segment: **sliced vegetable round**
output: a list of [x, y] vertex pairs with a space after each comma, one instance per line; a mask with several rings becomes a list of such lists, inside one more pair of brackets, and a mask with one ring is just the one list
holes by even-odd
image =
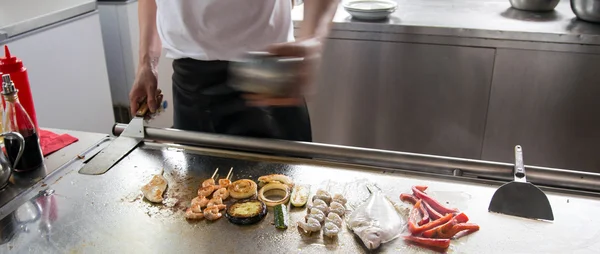
[[246, 199], [237, 201], [231, 205], [230, 205], [225, 214], [229, 221], [235, 224], [242, 225], [248, 225], [256, 223], [263, 219], [267, 213], [267, 209], [266, 205], [262, 202], [258, 200], [254, 199]]
[[[260, 189], [258, 194], [258, 198], [262, 201], [268, 206], [275, 206], [280, 204], [284, 204], [288, 202], [290, 198], [290, 193], [289, 188], [287, 185], [279, 183], [273, 183], [275, 182], [267, 184], [265, 186]], [[265, 192], [270, 191], [272, 190], [279, 190], [284, 192], [284, 194], [282, 198], [278, 200], [272, 200], [266, 197], [265, 196]]]
[[249, 198], [257, 194], [257, 185], [254, 181], [247, 179], [242, 179], [236, 181], [232, 183], [228, 186], [229, 196], [230, 196], [236, 199], [244, 199]]

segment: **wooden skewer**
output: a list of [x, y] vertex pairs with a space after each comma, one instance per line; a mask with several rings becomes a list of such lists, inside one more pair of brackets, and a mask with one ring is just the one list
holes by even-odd
[[216, 168], [216, 169], [211, 177], [211, 178], [215, 179], [214, 178], [216, 175], [219, 169], [220, 168]]
[[226, 179], [231, 180], [232, 176], [232, 172], [233, 168], [232, 166], [231, 168], [227, 175]]

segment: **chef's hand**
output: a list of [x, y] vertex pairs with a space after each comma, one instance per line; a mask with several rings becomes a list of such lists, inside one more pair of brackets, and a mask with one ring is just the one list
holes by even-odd
[[294, 106], [304, 104], [304, 96], [309, 90], [313, 82], [314, 76], [316, 72], [316, 67], [320, 60], [322, 45], [321, 41], [315, 38], [310, 38], [287, 43], [274, 44], [267, 48], [268, 52], [279, 56], [296, 57], [302, 57], [306, 58], [296, 71], [298, 75], [298, 79], [296, 80], [295, 89], [288, 95], [284, 97], [273, 97], [268, 95], [258, 94], [248, 94], [244, 96], [250, 105], [259, 106]]
[[134, 83], [129, 95], [131, 114], [135, 115], [140, 105], [143, 101], [147, 99], [148, 107], [151, 113], [155, 113], [159, 103], [162, 99], [161, 91], [157, 86], [157, 75], [156, 71], [153, 71], [153, 68], [149, 66], [145, 67], [140, 65], [138, 69]]

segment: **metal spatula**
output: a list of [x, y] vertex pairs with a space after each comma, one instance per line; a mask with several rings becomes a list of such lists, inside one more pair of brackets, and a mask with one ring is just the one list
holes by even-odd
[[90, 175], [99, 175], [105, 173], [136, 147], [144, 138], [144, 118], [149, 110], [145, 100], [140, 107], [136, 114], [122, 134], [118, 137], [79, 170], [79, 173]]
[[491, 200], [488, 211], [526, 218], [554, 221], [552, 208], [547, 197], [544, 192], [532, 184], [526, 181], [526, 176], [523, 158], [523, 154], [521, 146], [516, 145], [515, 151], [514, 181], [502, 185], [494, 194]]

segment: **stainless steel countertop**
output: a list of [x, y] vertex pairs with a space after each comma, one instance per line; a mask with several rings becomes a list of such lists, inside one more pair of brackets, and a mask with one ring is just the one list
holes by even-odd
[[[45, 157], [43, 166], [33, 171], [20, 173], [13, 173], [7, 187], [0, 191], [0, 208], [15, 198], [21, 195], [28, 190], [37, 185], [45, 185], [45, 179], [61, 168], [64, 164], [70, 164], [79, 160], [79, 163], [83, 163], [86, 158], [82, 160], [77, 158], [79, 154], [90, 157], [95, 152], [97, 152], [109, 142], [98, 143], [103, 140], [110, 141], [107, 134], [103, 134], [75, 131], [68, 131], [57, 129], [47, 129], [58, 134], [66, 133], [78, 138], [78, 141], [55, 152]], [[101, 146], [91, 149], [90, 154], [83, 154], [88, 148], [92, 148], [96, 144]], [[0, 212], [0, 217], [5, 215]]]
[[[243, 227], [231, 224], [224, 218], [211, 223], [206, 221], [191, 222], [184, 219], [183, 211], [202, 180], [209, 177], [215, 168], [226, 169], [219, 173], [226, 174], [228, 167], [234, 167], [233, 179], [250, 178], [256, 180], [261, 174], [286, 173], [302, 184], [312, 184], [313, 192], [319, 187], [328, 187], [331, 192], [344, 192], [351, 207], [359, 204], [369, 195], [363, 185], [366, 181], [376, 183], [392, 201], [397, 202], [399, 193], [410, 191], [410, 185], [420, 184], [430, 186], [428, 192], [442, 201], [465, 212], [471, 221], [482, 226], [480, 231], [452, 242], [450, 253], [600, 253], [600, 228], [592, 226], [600, 224], [600, 198], [547, 192], [557, 220], [550, 223], [499, 215], [487, 212], [488, 203], [498, 185], [466, 182], [447, 177], [442, 178], [412, 173], [362, 167], [349, 164], [321, 163], [309, 160], [257, 155], [227, 151], [193, 148], [169, 147], [158, 144], [146, 143], [135, 150], [107, 173], [97, 176], [77, 174], [77, 164], [59, 171], [47, 180], [48, 186], [39, 186], [31, 192], [35, 195], [13, 213], [1, 219], [3, 230], [0, 239], [0, 252], [5, 253], [172, 253], [261, 253], [273, 251], [291, 253], [367, 253], [361, 244], [346, 227], [337, 240], [325, 240], [319, 233], [308, 236], [301, 235], [294, 225], [305, 216], [305, 209], [291, 209], [290, 228], [284, 231], [276, 230], [271, 223], [273, 219], [271, 211], [264, 220], [256, 225]], [[163, 205], [152, 205], [141, 198], [139, 188], [163, 168], [170, 184], [166, 193], [170, 201]], [[400, 239], [382, 245], [380, 251], [388, 253], [429, 253], [423, 249], [408, 245]], [[400, 204], [401, 214], [406, 215], [405, 205]]]
[[50, 1], [38, 0], [0, 0], [0, 42], [4, 39], [8, 38], [39, 28], [73, 17], [92, 11], [96, 9], [96, 0], [54, 0]]
[[[378, 22], [366, 22], [353, 19], [343, 8], [341, 3], [334, 18], [333, 30], [380, 33], [415, 34], [509, 40], [600, 45], [600, 25], [577, 20], [570, 8], [570, 1], [562, 0], [553, 12], [543, 13], [524, 12], [511, 8], [508, 0], [396, 0], [399, 6], [389, 19]], [[303, 17], [303, 5], [294, 8], [292, 15], [296, 28]]]

